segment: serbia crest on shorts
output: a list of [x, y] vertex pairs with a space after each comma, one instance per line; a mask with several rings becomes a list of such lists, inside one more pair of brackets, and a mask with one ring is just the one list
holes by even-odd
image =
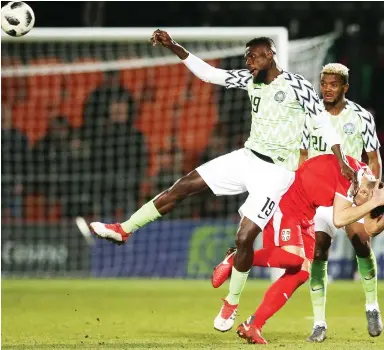
[[282, 241], [286, 242], [287, 241], [290, 239], [290, 235], [291, 231], [290, 229], [285, 229], [281, 230], [281, 237]]

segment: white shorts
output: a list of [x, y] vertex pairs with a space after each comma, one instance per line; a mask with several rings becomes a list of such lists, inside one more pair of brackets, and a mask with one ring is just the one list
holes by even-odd
[[[315, 218], [314, 216], [315, 227], [315, 231], [321, 231], [327, 233], [333, 240], [336, 236], [337, 232], [343, 232], [345, 235], [345, 227], [339, 229], [334, 226], [333, 221], [333, 206], [329, 206], [331, 207], [321, 207], [317, 208]], [[363, 223], [364, 225], [364, 220], [363, 218], [356, 222]]]
[[216, 196], [241, 194], [248, 191], [249, 195], [244, 203], [239, 210], [241, 217], [245, 216], [263, 229], [273, 215], [282, 197], [290, 187], [294, 180], [294, 172], [290, 171], [271, 163], [264, 161], [259, 158], [248, 149], [242, 148], [214, 159], [197, 168], [196, 170], [207, 184]]

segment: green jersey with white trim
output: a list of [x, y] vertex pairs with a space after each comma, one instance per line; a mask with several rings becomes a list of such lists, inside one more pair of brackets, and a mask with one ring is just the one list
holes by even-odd
[[[336, 132], [341, 136], [343, 149], [346, 154], [356, 159], [361, 160], [363, 149], [367, 152], [374, 151], [380, 148], [380, 144], [376, 132], [375, 122], [373, 116], [363, 108], [354, 102], [348, 100], [345, 108], [336, 116], [332, 115], [330, 120]], [[318, 130], [313, 125], [312, 120], [306, 119], [301, 148], [308, 150], [308, 157], [311, 158], [323, 154], [328, 154], [332, 153], [331, 149], [323, 139]]]

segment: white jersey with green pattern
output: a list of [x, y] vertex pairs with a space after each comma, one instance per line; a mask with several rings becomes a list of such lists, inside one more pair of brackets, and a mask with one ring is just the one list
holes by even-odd
[[[236, 70], [227, 72], [226, 87], [231, 88], [236, 87], [248, 90], [252, 108], [252, 120], [250, 136], [245, 143], [245, 147], [270, 157], [274, 160], [275, 164], [282, 166], [288, 170], [295, 171], [298, 167], [300, 152], [300, 148], [306, 116], [310, 118], [313, 124], [318, 126], [322, 133], [332, 134], [331, 125], [319, 125], [319, 118], [324, 108], [311, 84], [300, 75], [291, 73], [285, 71], [269, 84], [255, 84], [248, 70]], [[328, 118], [324, 114], [322, 118]]]
[[268, 85], [262, 84], [254, 84], [252, 80], [247, 84], [248, 92], [252, 108], [252, 119], [250, 135], [248, 139], [245, 143], [245, 147], [268, 156], [272, 158], [276, 164], [279, 164], [290, 170], [295, 170], [298, 164], [301, 139], [301, 133], [305, 120], [305, 111], [296, 98], [294, 91], [291, 87], [283, 74], [281, 74], [272, 82]]
[[225, 70], [213, 67], [190, 53], [183, 62], [194, 74], [204, 81], [224, 86], [228, 88], [237, 88], [247, 90], [251, 101], [252, 115], [252, 120], [250, 136], [246, 142], [245, 147], [269, 157], [273, 160], [275, 164], [289, 170], [294, 171], [298, 168], [300, 148], [306, 115], [307, 114], [320, 129], [324, 139], [331, 144], [340, 144], [340, 140], [329, 121], [329, 114], [324, 109], [317, 94], [310, 83], [306, 80], [302, 76], [284, 71], [269, 84], [254, 84], [252, 75], [247, 69], [237, 70]]
[[[363, 149], [367, 152], [374, 151], [380, 148], [380, 144], [377, 137], [374, 119], [370, 113], [354, 102], [348, 100], [345, 108], [336, 116], [332, 115], [330, 120], [335, 130], [340, 136], [342, 140], [342, 146], [345, 154], [350, 156], [356, 159], [361, 160]], [[301, 149], [308, 149], [308, 157], [311, 158], [319, 155], [332, 153], [331, 149], [323, 139], [318, 130], [313, 125], [312, 121], [308, 118], [305, 123]]]

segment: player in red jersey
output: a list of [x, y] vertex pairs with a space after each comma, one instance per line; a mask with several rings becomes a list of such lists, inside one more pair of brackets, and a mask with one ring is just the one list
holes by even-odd
[[[283, 276], [270, 286], [266, 293], [262, 302], [254, 314], [237, 328], [237, 334], [251, 343], [267, 344], [266, 340], [261, 336], [261, 330], [267, 320], [281, 308], [299, 286], [306, 282], [309, 277], [309, 268], [314, 255], [315, 241], [314, 224], [313, 220], [317, 207], [334, 205], [334, 224], [338, 227], [342, 227], [369, 215], [374, 209], [380, 207], [380, 212], [375, 215], [380, 216], [384, 211], [384, 189], [379, 189], [379, 183], [370, 171], [367, 165], [358, 161], [351, 157], [347, 157], [350, 165], [356, 171], [355, 178], [352, 184], [340, 174], [336, 157], [332, 155], [322, 155], [308, 160], [297, 170], [294, 183], [283, 197], [278, 209], [263, 231], [263, 248], [255, 251], [253, 263], [254, 266], [282, 268], [286, 270]], [[212, 284], [216, 289], [230, 276], [233, 263], [236, 258], [236, 250], [230, 250], [222, 263], [217, 266], [212, 277]], [[226, 305], [228, 319], [219, 318], [220, 313], [214, 322], [224, 323], [229, 330], [233, 324], [237, 311], [237, 305]], [[369, 222], [371, 234], [381, 228], [383, 219]], [[223, 329], [222, 325], [218, 324], [217, 329]]]

